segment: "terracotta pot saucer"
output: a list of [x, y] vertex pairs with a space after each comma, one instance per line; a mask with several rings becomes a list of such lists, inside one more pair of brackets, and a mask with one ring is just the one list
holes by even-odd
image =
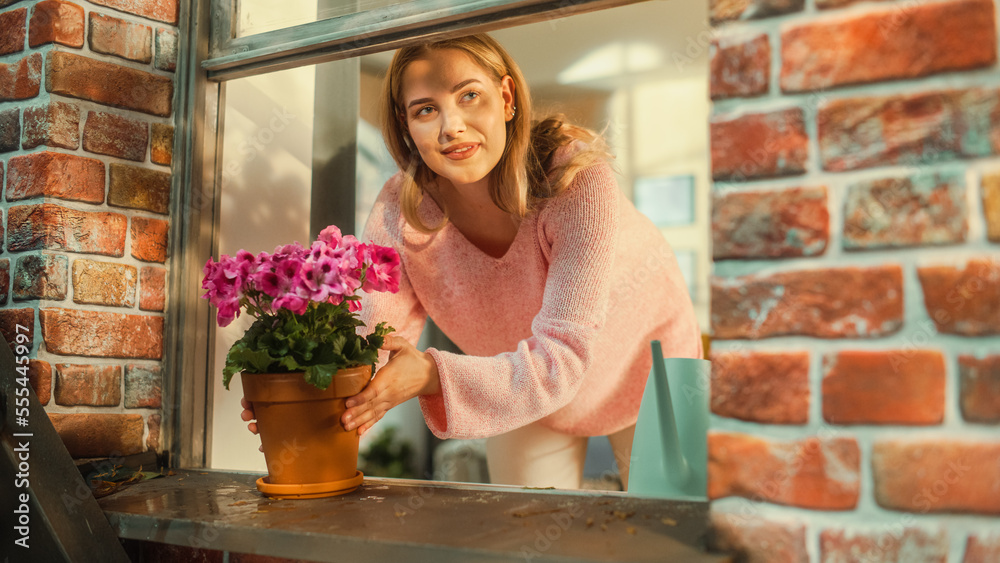
[[278, 499], [309, 499], [330, 497], [345, 494], [356, 490], [364, 480], [362, 471], [357, 471], [355, 476], [343, 480], [320, 483], [296, 484], [269, 484], [267, 476], [260, 477], [256, 482], [258, 490], [268, 497]]

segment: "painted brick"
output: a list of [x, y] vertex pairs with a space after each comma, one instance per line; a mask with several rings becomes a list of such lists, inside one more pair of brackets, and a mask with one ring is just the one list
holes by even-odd
[[918, 4], [907, 7], [905, 18], [900, 18], [900, 8], [894, 7], [845, 19], [826, 20], [821, 19], [783, 29], [781, 39], [781, 87], [783, 92], [797, 92], [826, 89], [843, 85], [922, 77], [943, 72], [989, 67], [995, 65], [997, 38], [992, 0], [958, 0], [953, 2]]
[[13, 300], [18, 301], [40, 299], [62, 300], [66, 298], [68, 287], [68, 260], [66, 256], [46, 254], [32, 254], [18, 257], [13, 278]]
[[815, 438], [784, 442], [767, 440], [744, 434], [713, 433], [709, 435], [708, 476], [708, 494], [711, 499], [733, 496], [742, 496], [753, 500], [820, 510], [847, 510], [856, 507], [860, 488], [860, 451], [856, 440], [848, 438], [821, 439]]
[[125, 408], [159, 408], [161, 404], [161, 397], [162, 379], [160, 366], [146, 366], [129, 363], [126, 367], [125, 376]]
[[712, 214], [713, 257], [717, 260], [732, 258], [770, 258], [820, 255], [826, 250], [829, 237], [829, 214], [827, 204], [827, 192], [825, 187], [797, 188], [775, 191], [735, 192], [724, 194], [717, 193], [713, 195]]
[[[148, 143], [148, 124], [145, 122], [110, 113], [89, 111], [84, 128], [83, 139], [84, 149], [90, 152], [107, 155], [140, 162], [145, 160], [146, 150]], [[111, 164], [112, 168], [125, 165]]]
[[711, 409], [715, 415], [756, 422], [782, 424], [804, 424], [808, 422], [810, 397], [809, 382], [809, 356], [808, 352], [766, 353], [719, 352], [712, 355]]
[[143, 450], [142, 441], [144, 426], [142, 416], [137, 414], [73, 413], [69, 414], [48, 413], [49, 418], [73, 458], [81, 458], [123, 456], [139, 453]]
[[177, 24], [179, 6], [177, 0], [156, 0], [150, 1], [138, 0], [92, 0], [96, 4], [106, 6], [116, 10], [158, 21], [166, 23]]
[[164, 220], [140, 217], [133, 217], [131, 231], [132, 244], [131, 251], [132, 256], [140, 260], [151, 262], [158, 262], [162, 263], [166, 261], [166, 256], [168, 237], [168, 222]]
[[29, 383], [32, 387], [40, 404], [45, 405], [49, 403], [51, 397], [52, 381], [52, 372], [51, 365], [47, 362], [39, 360], [29, 360], [28, 371]]
[[963, 416], [967, 421], [982, 423], [1000, 423], [1000, 355], [996, 355], [980, 358], [968, 355], [963, 355], [958, 358], [960, 385], [960, 393], [959, 402]]
[[27, 12], [27, 8], [21, 8], [1, 13], [0, 14], [0, 56], [23, 51], [25, 47]]
[[136, 267], [128, 265], [79, 259], [73, 262], [73, 302], [80, 304], [94, 304], [134, 308], [135, 302], [137, 279], [137, 271]]
[[709, 14], [712, 23], [717, 23], [734, 20], [757, 19], [795, 12], [803, 11], [804, 0], [709, 0]]
[[987, 234], [990, 241], [995, 242], [1000, 242], [1000, 172], [983, 176], [982, 183], [982, 200], [987, 229]]
[[148, 435], [147, 434], [146, 445], [147, 449], [151, 451], [159, 451], [160, 447], [160, 436], [161, 414], [149, 414], [147, 421]]
[[170, 28], [161, 28], [157, 27], [155, 37], [155, 54], [154, 65], [156, 69], [172, 72], [176, 70], [177, 52], [177, 30]]
[[6, 196], [8, 201], [13, 201], [41, 197], [49, 197], [97, 204], [104, 202], [105, 171], [104, 164], [98, 160], [79, 156], [46, 151], [10, 158], [8, 165], [8, 174]]
[[98, 357], [150, 359], [161, 359], [163, 350], [163, 318], [155, 316], [132, 315], [94, 311], [81, 311], [59, 308], [42, 308], [40, 312], [41, 326], [46, 349], [53, 354]]
[[939, 332], [969, 336], [1000, 334], [1000, 261], [982, 258], [970, 260], [963, 269], [950, 266], [936, 266], [918, 267], [917, 272], [923, 290], [925, 307]]
[[872, 466], [875, 498], [879, 505], [887, 509], [925, 513], [930, 512], [964, 512], [1000, 515], [1000, 449], [1000, 442], [978, 442], [947, 438], [935, 439], [904, 439], [875, 441], [872, 452]]
[[946, 374], [944, 357], [939, 351], [906, 349], [878, 351], [844, 351], [824, 356], [822, 391], [824, 420], [836, 424], [888, 424], [921, 425], [940, 424], [944, 419]]
[[104, 105], [135, 110], [154, 115], [166, 117], [170, 115], [173, 92], [173, 81], [169, 78], [67, 52], [51, 51], [46, 56], [46, 88], [50, 93], [88, 100]]
[[104, 366], [61, 364], [56, 364], [56, 387], [55, 398], [56, 404], [67, 406], [83, 405], [98, 406], [118, 406], [121, 402], [121, 389], [122, 371], [121, 366]]
[[797, 107], [768, 113], [749, 114], [731, 119], [723, 117], [713, 119], [710, 126], [712, 168], [714, 179], [740, 181], [749, 179], [801, 174], [805, 172], [805, 165], [808, 154], [808, 142], [802, 110]]
[[946, 161], [964, 157], [979, 157], [1000, 153], [1000, 119], [983, 118], [990, 115], [1000, 116], [1000, 93], [996, 90], [973, 89], [930, 92], [910, 95], [840, 99], [821, 104], [817, 115], [820, 158], [824, 170], [841, 171], [887, 165], [911, 165]]
[[122, 257], [124, 253], [127, 220], [124, 215], [107, 212], [87, 212], [70, 209], [52, 204], [38, 204], [11, 207], [8, 213], [8, 224], [9, 234], [7, 245], [9, 251], [48, 250], [57, 250]]
[[21, 100], [36, 97], [40, 91], [42, 64], [42, 55], [38, 53], [32, 53], [14, 62], [8, 63], [0, 63], [0, 102]]
[[44, 145], [75, 150], [79, 147], [80, 138], [79, 131], [80, 118], [78, 110], [75, 105], [68, 103], [55, 101], [50, 103], [25, 109], [22, 145], [23, 149], [29, 149]]
[[728, 514], [715, 511], [710, 513], [711, 523], [710, 543], [712, 550], [736, 555], [739, 561], [747, 563], [809, 563], [809, 557], [806, 545], [806, 531], [803, 523], [789, 523], [762, 519], [758, 516], [750, 517], [738, 514]]
[[114, 17], [90, 12], [90, 28], [89, 43], [91, 51], [120, 57], [124, 59], [144, 63], [152, 62], [152, 27], [131, 22]]
[[1000, 560], [1000, 534], [994, 533], [992, 536], [984, 534], [983, 535], [973, 534], [967, 539], [964, 557], [961, 563], [994, 563]]
[[[9, 152], [18, 150], [20, 143], [21, 130], [20, 119], [20, 112], [19, 108], [8, 108], [10, 109], [0, 110], [0, 153], [5, 152]], [[0, 172], [0, 179], [2, 179], [2, 172]]]
[[770, 43], [766, 34], [760, 34], [750, 39], [742, 38], [714, 41], [711, 47], [710, 78], [710, 94], [712, 99], [759, 96], [769, 92], [771, 55]]
[[0, 305], [5, 305], [7, 304], [10, 292], [10, 259], [4, 258], [0, 260]]
[[862, 561], [874, 563], [948, 563], [949, 542], [946, 531], [940, 530], [932, 534], [927, 531], [911, 527], [909, 528], [894, 528], [892, 532], [875, 532], [856, 530], [827, 529], [822, 531], [820, 537], [820, 560], [824, 563], [832, 563], [844, 561]]
[[963, 174], [952, 172], [948, 173], [920, 174], [904, 178], [889, 178], [857, 183], [849, 186], [846, 200], [843, 239], [845, 249], [864, 249], [961, 243], [966, 239], [967, 230], [966, 189]]
[[792, 334], [827, 338], [850, 337], [877, 337], [897, 332], [903, 323], [903, 287], [902, 268], [896, 264], [868, 268], [836, 268], [785, 272], [768, 275], [753, 275], [735, 278], [714, 278], [712, 282], [712, 333], [714, 339], [755, 339]]
[[[34, 329], [35, 319], [34, 310], [30, 308], [18, 309], [0, 309], [0, 335], [9, 343], [15, 342], [17, 334], [26, 334], [31, 342], [31, 348], [34, 348]], [[18, 325], [27, 328], [27, 331], [17, 329]]]
[[150, 159], [153, 163], [165, 165], [169, 166], [172, 162], [172, 156], [174, 129], [172, 126], [158, 123], [151, 124], [151, 136]]
[[33, 7], [29, 27], [29, 46], [33, 47], [50, 43], [56, 43], [77, 48], [82, 48], [84, 41], [84, 9], [73, 3], [60, 0], [43, 0]]
[[108, 199], [109, 205], [145, 210], [166, 215], [169, 208], [170, 186], [171, 177], [169, 172], [155, 170], [117, 163], [111, 163]]
[[164, 311], [165, 301], [165, 277], [166, 271], [164, 268], [152, 267], [142, 267], [140, 270], [140, 291], [139, 306], [140, 310], [149, 311], [156, 311], [160, 312]]

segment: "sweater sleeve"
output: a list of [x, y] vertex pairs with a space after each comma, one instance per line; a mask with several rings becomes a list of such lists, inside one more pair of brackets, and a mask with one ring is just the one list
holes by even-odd
[[[360, 317], [366, 326], [357, 328], [360, 334], [367, 334], [380, 322], [385, 321], [396, 330], [394, 334], [402, 337], [415, 346], [422, 332], [427, 316], [413, 289], [407, 276], [403, 253], [402, 237], [400, 227], [401, 218], [398, 200], [399, 175], [397, 174], [386, 183], [375, 202], [366, 224], [363, 234], [363, 240], [396, 249], [401, 258], [400, 270], [401, 276], [398, 293], [380, 292], [362, 293]], [[388, 359], [389, 351], [380, 351], [378, 366], [384, 366]]]
[[463, 356], [428, 348], [437, 363], [442, 393], [419, 398], [427, 425], [438, 438], [480, 438], [501, 434], [538, 420], [560, 409], [573, 399], [591, 362], [597, 334], [604, 323], [609, 303], [609, 281], [619, 230], [619, 190], [609, 165], [603, 164], [580, 171], [566, 191], [547, 203], [539, 216], [540, 242], [548, 254], [549, 266], [541, 308], [532, 321], [532, 335], [519, 343], [516, 350], [491, 357]]

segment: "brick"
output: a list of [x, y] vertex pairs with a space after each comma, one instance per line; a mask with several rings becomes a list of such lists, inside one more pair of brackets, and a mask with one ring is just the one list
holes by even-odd
[[142, 416], [137, 414], [73, 413], [69, 414], [48, 413], [48, 416], [71, 456], [75, 458], [109, 457], [130, 455], [142, 452], [142, 440], [144, 425]]
[[29, 149], [44, 145], [75, 150], [79, 147], [80, 138], [79, 129], [80, 119], [79, 112], [75, 105], [68, 103], [55, 101], [50, 103], [25, 109], [22, 145], [23, 149]]
[[56, 43], [77, 48], [82, 48], [84, 41], [84, 9], [73, 3], [60, 0], [43, 0], [33, 7], [29, 28], [29, 46], [33, 47], [50, 43]]
[[808, 156], [808, 142], [802, 110], [797, 107], [768, 113], [750, 114], [731, 119], [715, 117], [710, 124], [711, 152], [713, 179], [740, 181], [748, 179], [803, 174]]
[[987, 230], [988, 239], [993, 242], [1000, 242], [1000, 172], [984, 176], [982, 180], [982, 200]]
[[751, 39], [737, 38], [713, 42], [711, 49], [710, 76], [710, 94], [712, 99], [759, 96], [769, 92], [770, 79], [771, 51], [767, 34], [760, 34]]
[[172, 72], [176, 70], [177, 52], [177, 33], [176, 29], [161, 28], [157, 27], [155, 37], [155, 52], [154, 67], [160, 70]]
[[52, 51], [47, 54], [46, 73], [46, 88], [50, 93], [87, 100], [114, 107], [129, 109], [164, 117], [170, 116], [174, 84], [170, 78], [67, 52]]
[[127, 21], [119, 18], [91, 12], [89, 41], [90, 49], [95, 52], [117, 56], [124, 59], [144, 63], [152, 62], [152, 27]]
[[809, 563], [805, 526], [801, 523], [788, 523], [762, 519], [757, 516], [752, 517], [736, 514], [728, 514], [712, 510], [710, 516], [711, 522], [710, 545], [712, 550], [736, 555], [739, 561], [747, 563]]
[[8, 63], [0, 63], [0, 102], [21, 100], [36, 97], [40, 91], [42, 64], [42, 55], [38, 53], [32, 53], [14, 62]]
[[899, 265], [886, 265], [868, 268], [835, 268], [795, 271], [730, 278], [714, 278], [712, 282], [712, 334], [715, 339], [756, 339], [784, 335], [802, 335], [826, 338], [861, 337], [870, 338], [887, 335], [899, 330], [903, 321], [903, 285], [902, 270]]
[[959, 158], [987, 156], [1000, 153], [1000, 91], [985, 89], [938, 91], [917, 94], [839, 99], [820, 104], [817, 117], [820, 159], [824, 170], [841, 171], [888, 165], [913, 165], [934, 163]]
[[969, 536], [966, 543], [965, 554], [962, 563], [988, 563], [1000, 561], [1000, 534], [995, 533], [991, 536], [985, 534], [981, 535], [975, 534]]
[[709, 0], [709, 13], [712, 24], [735, 20], [757, 19], [795, 12], [803, 11], [804, 0]]
[[172, 158], [174, 127], [167, 125], [154, 122], [151, 126], [151, 136], [150, 159], [153, 163], [165, 165], [169, 166], [172, 162]]
[[993, 424], [1000, 423], [1000, 355], [996, 355], [980, 358], [969, 355], [963, 355], [958, 358], [960, 384], [960, 393], [959, 402], [964, 419], [970, 422], [986, 423]]
[[145, 210], [166, 215], [169, 209], [170, 187], [171, 177], [169, 172], [155, 170], [117, 163], [111, 163], [108, 199], [109, 205]]
[[20, 119], [20, 112], [19, 108], [10, 108], [5, 110], [0, 110], [0, 153], [5, 152], [9, 152], [18, 150], [20, 143], [21, 130]]
[[969, 260], [963, 269], [950, 266], [936, 266], [918, 267], [917, 272], [923, 290], [925, 307], [939, 332], [969, 336], [1000, 334], [1000, 261], [984, 258]]
[[[148, 143], [148, 124], [141, 121], [110, 113], [90, 111], [84, 127], [83, 140], [84, 149], [90, 152], [107, 155], [140, 162], [145, 160], [146, 150]], [[111, 164], [112, 168], [125, 165]]]
[[126, 367], [125, 376], [125, 408], [159, 408], [161, 404], [161, 398], [162, 380], [160, 366], [146, 366], [129, 363]]
[[25, 47], [27, 8], [20, 8], [11, 11], [0, 13], [0, 56], [23, 51]]
[[81, 311], [59, 308], [42, 308], [40, 312], [41, 326], [46, 349], [53, 354], [99, 357], [149, 359], [161, 359], [163, 347], [163, 318], [155, 316], [132, 315], [94, 311]]
[[10, 207], [8, 214], [8, 225], [9, 233], [7, 245], [9, 251], [48, 250], [67, 251], [121, 257], [124, 253], [127, 220], [125, 216], [117, 213], [79, 211], [48, 203]]
[[829, 237], [829, 214], [827, 204], [827, 192], [825, 187], [797, 188], [775, 191], [736, 192], [721, 194], [717, 192], [713, 195], [712, 214], [713, 257], [717, 260], [733, 258], [776, 258], [820, 255], [826, 250]]
[[755, 422], [779, 424], [804, 424], [808, 422], [810, 397], [809, 384], [809, 354], [805, 352], [777, 353], [760, 353], [721, 352], [712, 354], [711, 410], [715, 415]]
[[[30, 308], [16, 309], [6, 308], [8, 309], [0, 309], [0, 334], [8, 344], [15, 342], [17, 334], [26, 334], [31, 344], [30, 348], [34, 348], [34, 327], [35, 321], [34, 310]], [[24, 327], [28, 330], [18, 329], [18, 326]]]
[[905, 13], [898, 7], [863, 14], [852, 18], [831, 20], [817, 19], [804, 24], [783, 29], [781, 39], [781, 89], [785, 93], [827, 89], [838, 86], [922, 77], [944, 72], [990, 67], [995, 64], [997, 38], [992, 0], [958, 0], [953, 2], [916, 4], [907, 7]]
[[78, 259], [73, 262], [73, 302], [80, 304], [94, 304], [134, 308], [135, 303], [137, 279], [137, 268], [129, 265]]
[[148, 435], [147, 434], [146, 445], [148, 450], [153, 451], [159, 451], [160, 447], [160, 436], [161, 414], [149, 414], [147, 421]]
[[0, 305], [6, 305], [8, 301], [10, 290], [10, 260], [5, 258], [0, 260]]
[[771, 441], [743, 434], [711, 433], [708, 442], [708, 494], [711, 499], [733, 496], [742, 496], [753, 500], [820, 510], [850, 510], [857, 505], [860, 487], [860, 451], [856, 440], [848, 438], [819, 439], [814, 437], [798, 441]]
[[104, 164], [98, 160], [79, 156], [46, 151], [10, 158], [8, 165], [8, 173], [6, 196], [8, 201], [14, 201], [42, 197], [49, 197], [97, 204], [104, 202], [105, 169]]
[[949, 544], [946, 530], [939, 530], [932, 534], [927, 531], [912, 527], [908, 528], [894, 527], [892, 532], [875, 532], [856, 530], [826, 529], [820, 533], [820, 557], [822, 562], [827, 563], [842, 561], [862, 561], [874, 563], [948, 563]]
[[163, 312], [165, 305], [165, 277], [166, 271], [164, 268], [152, 267], [142, 267], [140, 271], [140, 291], [139, 306], [140, 310]]
[[66, 256], [46, 254], [32, 254], [18, 257], [13, 278], [13, 300], [18, 301], [41, 299], [61, 300], [66, 298], [68, 287], [68, 260]]
[[106, 6], [113, 9], [131, 14], [166, 23], [177, 24], [178, 12], [179, 9], [177, 0], [157, 0], [153, 1], [137, 0], [93, 0], [95, 4]]
[[45, 405], [49, 403], [51, 397], [52, 381], [52, 372], [51, 365], [47, 362], [39, 360], [29, 360], [28, 369], [29, 382], [33, 389], [40, 404]]
[[141, 217], [133, 217], [131, 231], [132, 244], [131, 251], [132, 256], [143, 261], [162, 263], [166, 261], [166, 256], [168, 237], [168, 221]]
[[1000, 515], [1000, 449], [1000, 442], [977, 442], [948, 437], [937, 439], [905, 439], [875, 441], [872, 451], [873, 478], [875, 498], [879, 505], [887, 509], [926, 513], [962, 512]]
[[56, 364], [56, 384], [55, 401], [57, 405], [72, 406], [79, 405], [102, 406], [118, 406], [121, 402], [121, 389], [122, 371], [120, 366], [104, 366], [61, 364]]
[[944, 357], [939, 351], [906, 349], [878, 351], [844, 351], [823, 356], [823, 419], [833, 424], [882, 424], [925, 425], [940, 424], [944, 419], [946, 374]]

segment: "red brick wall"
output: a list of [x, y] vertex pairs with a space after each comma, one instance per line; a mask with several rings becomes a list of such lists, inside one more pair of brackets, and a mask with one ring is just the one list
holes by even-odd
[[168, 239], [178, 7], [176, 0], [96, 0], [92, 2], [53, 0], [22, 2], [0, 1], [0, 157], [3, 192], [3, 243], [0, 258], [0, 332], [8, 336], [17, 322], [32, 327], [34, 340], [31, 381], [72, 455], [79, 457], [127, 455], [149, 449], [159, 451], [165, 294]]
[[854, 2], [850, 0], [711, 0], [711, 61], [714, 273], [712, 287], [713, 429], [709, 444], [709, 486], [718, 546], [745, 552], [749, 561], [979, 562], [1000, 560], [1000, 111], [997, 5], [991, 0]]

